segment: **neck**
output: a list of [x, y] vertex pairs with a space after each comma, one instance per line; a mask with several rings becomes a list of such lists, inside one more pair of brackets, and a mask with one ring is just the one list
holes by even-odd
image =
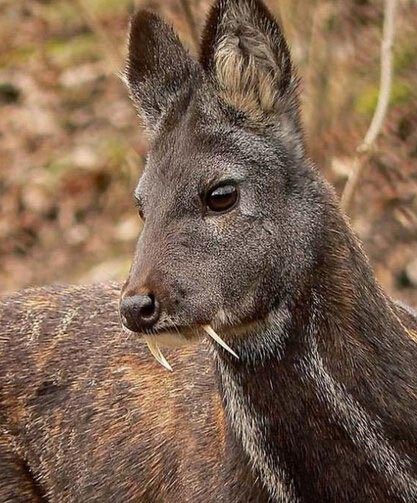
[[291, 299], [270, 315], [269, 319], [235, 344], [241, 360], [235, 361], [221, 351], [217, 358], [218, 370], [225, 407], [233, 433], [273, 499], [277, 501], [413, 501], [417, 494], [415, 450], [417, 446], [417, 427], [414, 392], [417, 386], [413, 370], [417, 356], [417, 347], [398, 308], [381, 291], [355, 239], [349, 230], [345, 230], [346, 240], [335, 248], [332, 241], [324, 254], [311, 283], [297, 299]]

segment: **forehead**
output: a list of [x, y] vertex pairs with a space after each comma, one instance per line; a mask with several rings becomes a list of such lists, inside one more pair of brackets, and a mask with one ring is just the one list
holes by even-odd
[[168, 130], [161, 133], [155, 141], [149, 153], [145, 169], [135, 193], [141, 200], [155, 192], [168, 191], [172, 193], [178, 190], [202, 190], [218, 182], [229, 180], [241, 181], [248, 177], [268, 176], [269, 167], [277, 164], [279, 154], [265, 138], [218, 120], [213, 123], [201, 114], [199, 110], [187, 113], [177, 121], [175, 125]]

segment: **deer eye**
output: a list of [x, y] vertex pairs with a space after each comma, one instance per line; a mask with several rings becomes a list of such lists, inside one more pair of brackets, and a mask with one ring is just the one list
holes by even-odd
[[234, 208], [237, 202], [239, 197], [239, 193], [238, 189], [235, 185], [229, 184], [225, 184], [217, 187], [208, 193], [206, 197], [206, 205], [208, 209], [212, 212], [219, 213], [224, 213]]

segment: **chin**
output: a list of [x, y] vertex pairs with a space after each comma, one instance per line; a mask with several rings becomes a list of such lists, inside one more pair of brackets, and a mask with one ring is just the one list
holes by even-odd
[[177, 348], [185, 346], [194, 343], [198, 340], [197, 334], [193, 333], [193, 334], [185, 332], [184, 334], [180, 332], [167, 332], [169, 331], [152, 334], [148, 334], [145, 336], [147, 341], [151, 340], [156, 343], [159, 347], [164, 348]]

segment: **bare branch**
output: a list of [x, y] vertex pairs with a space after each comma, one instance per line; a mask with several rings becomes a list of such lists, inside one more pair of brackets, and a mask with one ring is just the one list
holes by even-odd
[[390, 100], [392, 86], [393, 72], [393, 46], [395, 31], [395, 16], [397, 5], [397, 0], [385, 0], [385, 6], [384, 23], [381, 48], [381, 63], [380, 86], [379, 90], [378, 101], [373, 118], [364, 139], [357, 149], [357, 154], [353, 162], [352, 170], [344, 189], [341, 199], [341, 206], [344, 211], [348, 212], [359, 181], [365, 166], [369, 159], [375, 144], [377, 138], [381, 131], [387, 112]]

